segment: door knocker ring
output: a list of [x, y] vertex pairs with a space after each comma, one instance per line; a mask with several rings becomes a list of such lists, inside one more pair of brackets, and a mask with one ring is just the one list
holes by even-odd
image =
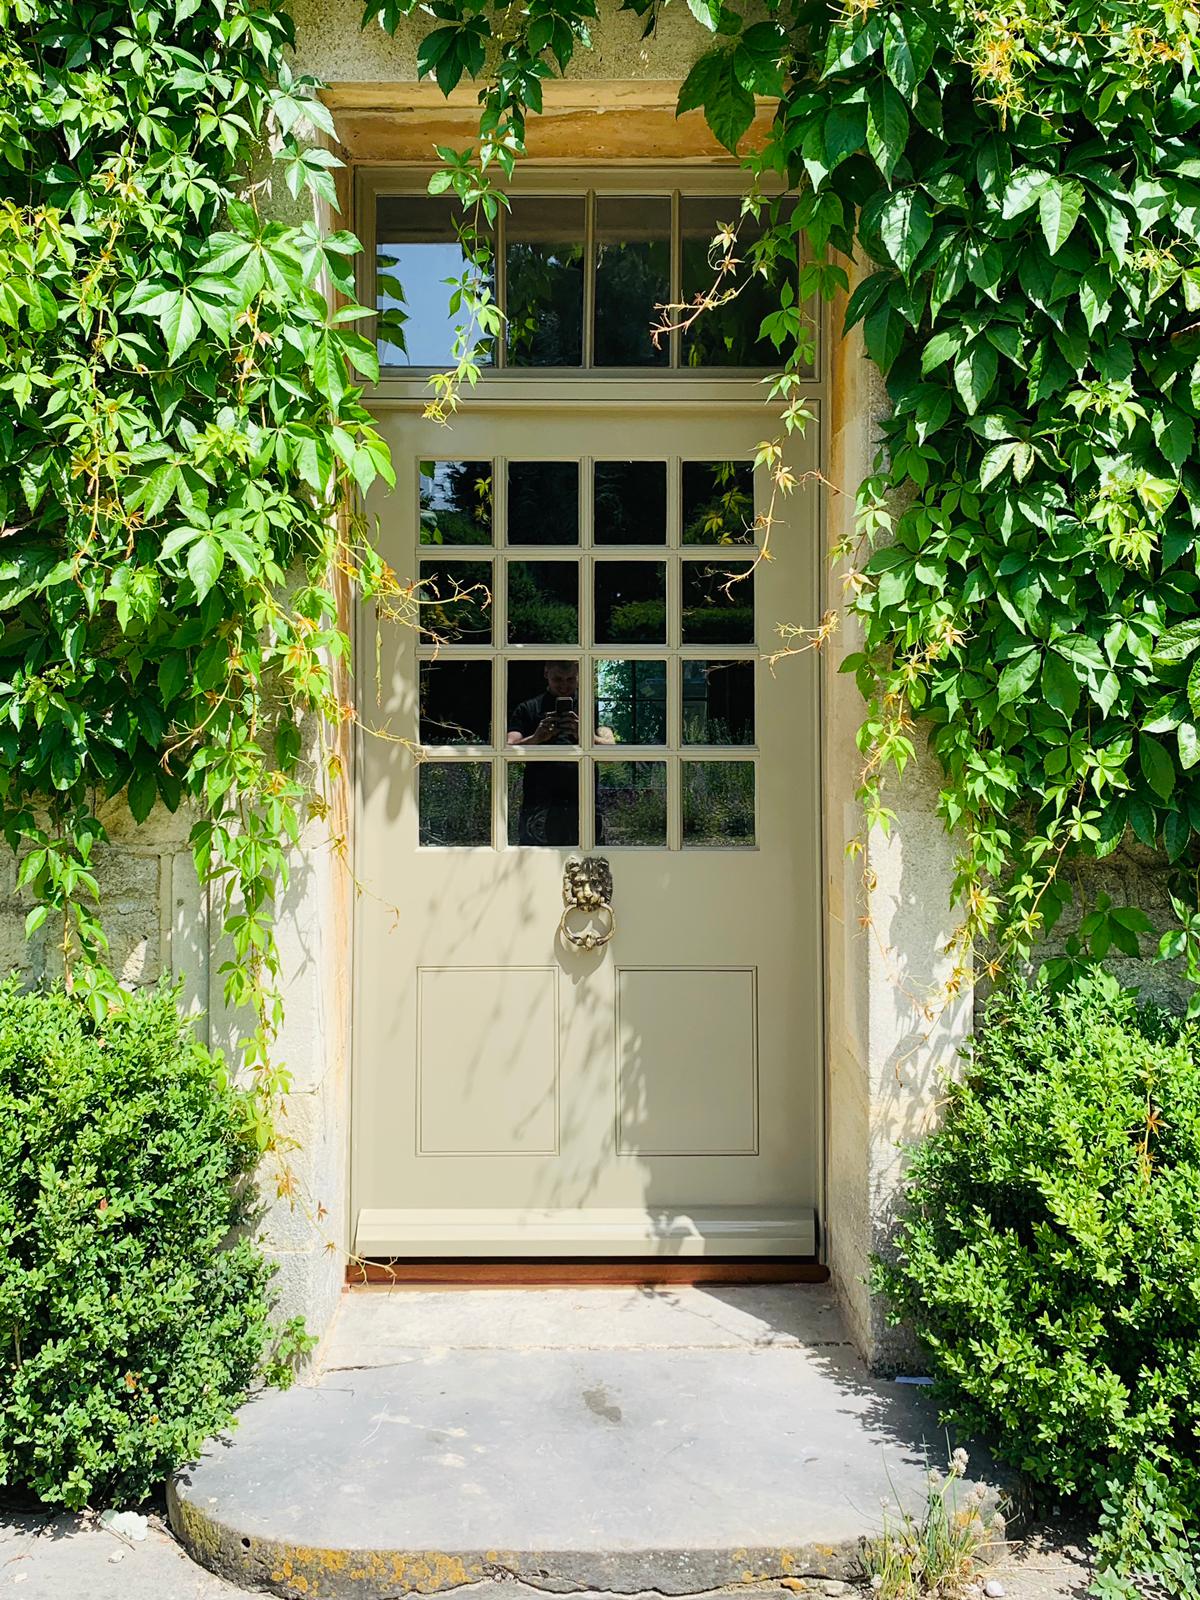
[[[610, 865], [605, 858], [597, 856], [583, 858], [571, 856], [566, 863], [563, 881], [563, 910], [558, 928], [564, 941], [574, 947], [590, 952], [607, 944], [614, 936], [616, 924], [612, 906], [613, 882]], [[577, 931], [570, 926], [569, 920], [574, 912], [601, 919], [605, 925], [599, 932], [591, 924], [584, 930]]]

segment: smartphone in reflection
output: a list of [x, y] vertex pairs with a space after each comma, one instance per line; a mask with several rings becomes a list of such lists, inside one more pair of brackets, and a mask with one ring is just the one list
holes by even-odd
[[559, 731], [556, 742], [573, 743], [569, 730], [565, 727], [565, 719], [574, 712], [574, 699], [570, 696], [558, 696], [555, 700], [555, 708], [554, 713], [559, 725]]

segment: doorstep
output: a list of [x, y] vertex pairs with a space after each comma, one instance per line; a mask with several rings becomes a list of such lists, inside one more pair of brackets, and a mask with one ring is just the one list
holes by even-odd
[[[306, 1600], [373, 1600], [507, 1576], [549, 1591], [692, 1594], [729, 1585], [855, 1576], [862, 1540], [879, 1532], [886, 1504], [920, 1508], [930, 1466], [946, 1467], [946, 1438], [924, 1390], [869, 1375], [852, 1347], [828, 1287], [790, 1286], [347, 1292], [311, 1376], [288, 1392], [260, 1394], [241, 1410], [238, 1427], [178, 1474], [168, 1490], [172, 1525], [193, 1558], [240, 1584]], [[997, 1489], [988, 1486], [984, 1506], [997, 1546], [1004, 1540]]]

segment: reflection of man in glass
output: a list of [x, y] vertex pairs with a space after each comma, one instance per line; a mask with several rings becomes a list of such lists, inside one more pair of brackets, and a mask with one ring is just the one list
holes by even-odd
[[[578, 774], [575, 762], [531, 760], [525, 764], [518, 824], [518, 843], [525, 845], [576, 845], [579, 837], [578, 800]], [[546, 690], [512, 707], [508, 718], [507, 745], [512, 746], [556, 744], [578, 746], [580, 737], [578, 709], [579, 667], [576, 661], [552, 661], [544, 666]], [[597, 729], [597, 743], [613, 743], [613, 734], [609, 728]]]

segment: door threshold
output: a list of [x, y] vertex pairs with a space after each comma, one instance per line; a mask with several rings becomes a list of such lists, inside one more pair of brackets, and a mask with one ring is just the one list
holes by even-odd
[[750, 1259], [744, 1256], [730, 1259], [700, 1258], [547, 1259], [543, 1258], [434, 1260], [426, 1258], [356, 1260], [346, 1268], [345, 1285], [355, 1289], [442, 1287], [502, 1288], [655, 1286], [661, 1284], [690, 1285], [817, 1284], [828, 1282], [829, 1269], [812, 1257]]

